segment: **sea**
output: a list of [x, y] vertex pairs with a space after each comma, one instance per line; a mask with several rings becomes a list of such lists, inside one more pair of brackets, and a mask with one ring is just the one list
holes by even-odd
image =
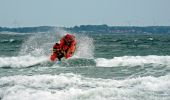
[[76, 50], [73, 56], [68, 59], [63, 59], [60, 61], [51, 62], [49, 58], [52, 53], [52, 48], [55, 43], [59, 42], [60, 38], [67, 34], [67, 31], [62, 30], [54, 32], [21, 33], [9, 32], [0, 32], [0, 100], [170, 100], [170, 34], [166, 34], [136, 33], [123, 33], [119, 34], [97, 33], [90, 33], [86, 32], [80, 33], [71, 33], [76, 36], [77, 42]]

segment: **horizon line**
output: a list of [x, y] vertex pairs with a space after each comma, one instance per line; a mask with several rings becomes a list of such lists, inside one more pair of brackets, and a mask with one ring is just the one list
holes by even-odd
[[89, 26], [87, 25], [92, 26], [100, 26], [105, 25], [109, 27], [170, 27], [170, 25], [114, 25], [100, 24], [82, 24], [83, 25], [68, 26], [70, 27], [66, 26], [58, 26], [48, 25], [44, 25], [30, 26], [18, 26], [14, 27], [4, 26], [0, 26], [0, 28], [27, 28], [40, 27], [50, 27], [63, 28], [72, 28], [78, 26], [76, 27], [85, 26]]

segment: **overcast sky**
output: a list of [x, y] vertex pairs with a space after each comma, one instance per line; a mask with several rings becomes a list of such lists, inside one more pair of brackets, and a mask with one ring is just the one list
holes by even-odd
[[77, 25], [86, 25], [88, 24], [93, 25], [106, 24], [110, 26], [148, 26], [159, 25], [170, 26], [170, 0], [0, 0], [0, 26], [5, 27], [12, 27], [35, 26], [62, 26], [71, 27]]

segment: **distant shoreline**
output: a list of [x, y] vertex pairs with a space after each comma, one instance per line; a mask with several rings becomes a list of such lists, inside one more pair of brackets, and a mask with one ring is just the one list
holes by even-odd
[[66, 27], [62, 27], [50, 26], [45, 26], [29, 27], [24, 27], [12, 28], [4, 27], [0, 27], [0, 32], [4, 32], [5, 31], [9, 32], [26, 33], [43, 32], [57, 31], [56, 30], [56, 29], [60, 29], [65, 30], [69, 32], [80, 33], [92, 33], [90, 34], [97, 33], [108, 33], [112, 34], [117, 33], [136, 33], [141, 34], [145, 33], [147, 34], [151, 33], [158, 34], [156, 33], [163, 34], [170, 34], [170, 26], [116, 26], [100, 25], [79, 25], [81, 26], [68, 27], [70, 28]]

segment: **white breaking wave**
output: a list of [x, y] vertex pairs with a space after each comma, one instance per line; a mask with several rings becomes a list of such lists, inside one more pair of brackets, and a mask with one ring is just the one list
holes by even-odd
[[41, 63], [45, 61], [48, 61], [49, 59], [49, 58], [44, 56], [36, 57], [28, 55], [24, 56], [20, 56], [14, 57], [0, 57], [0, 67], [7, 67], [18, 68], [27, 67]]
[[156, 65], [161, 65], [170, 66], [170, 56], [159, 56], [153, 55], [149, 55], [147, 56], [129, 56], [115, 57], [112, 59], [99, 58], [95, 59], [96, 63], [96, 66], [103, 67], [110, 67], [125, 66], [139, 66], [137, 65], [143, 66], [149, 64], [154, 65], [158, 66]]
[[1, 77], [0, 80], [0, 98], [3, 100], [147, 100], [151, 99], [156, 100], [166, 100], [170, 99], [170, 94], [169, 96], [170, 91], [169, 86], [170, 88], [170, 75], [163, 76], [158, 78], [149, 76], [145, 77], [141, 77], [129, 79], [122, 80], [106, 79], [101, 79], [89, 78], [78, 75], [72, 74], [62, 74], [58, 75], [43, 75], [23, 76], [19, 75], [6, 77]]
[[[96, 65], [98, 67], [114, 67], [127, 66], [131, 67], [136, 66], [143, 66], [147, 65], [158, 66], [170, 66], [170, 56], [161, 56], [152, 55], [148, 56], [130, 56], [114, 57], [113, 59], [99, 58], [95, 59]], [[50, 61], [49, 56], [38, 56], [27, 55], [23, 56], [9, 57], [0, 57], [0, 67], [5, 67], [20, 68], [32, 66], [38, 64], [39, 64]], [[74, 57], [73, 58], [74, 60]]]

